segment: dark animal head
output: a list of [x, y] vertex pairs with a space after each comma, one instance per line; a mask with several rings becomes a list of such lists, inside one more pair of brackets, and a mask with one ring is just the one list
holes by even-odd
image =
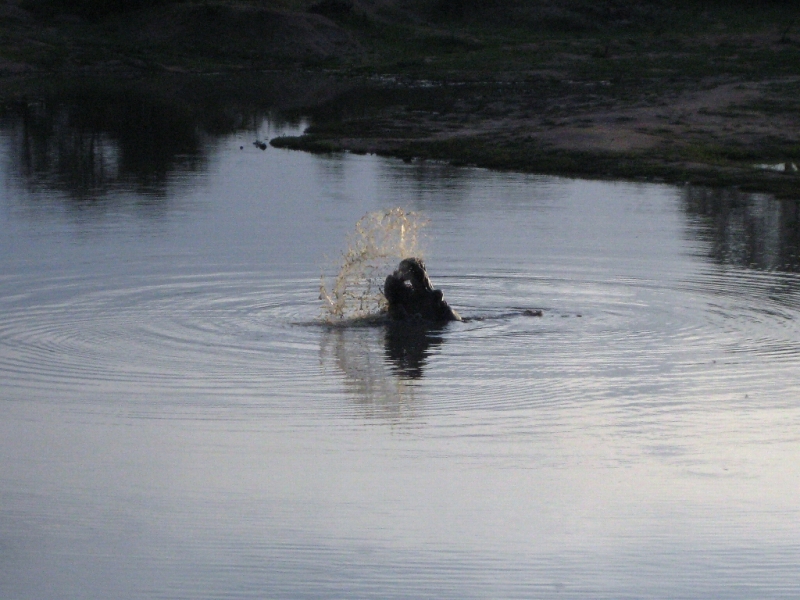
[[399, 277], [405, 281], [409, 282], [411, 286], [414, 290], [425, 291], [433, 291], [433, 287], [422, 260], [418, 258], [408, 258], [401, 261], [394, 275]]
[[397, 269], [387, 277], [384, 286], [384, 294], [389, 304], [388, 309], [389, 315], [393, 320], [419, 319], [424, 321], [437, 322], [461, 320], [460, 316], [452, 310], [444, 299], [441, 291], [434, 289], [423, 263], [419, 258], [408, 258], [401, 261]]

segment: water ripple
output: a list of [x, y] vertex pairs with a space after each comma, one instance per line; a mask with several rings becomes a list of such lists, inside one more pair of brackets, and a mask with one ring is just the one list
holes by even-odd
[[198, 277], [175, 277], [154, 281], [102, 281], [58, 279], [42, 282], [24, 294], [7, 294], [2, 301], [3, 320], [0, 330], [0, 371], [7, 391], [15, 390], [20, 398], [38, 389], [65, 393], [109, 389], [139, 395], [167, 390], [206, 395], [244, 395], [263, 394], [266, 364], [271, 378], [287, 379], [286, 394], [307, 392], [298, 363], [307, 362], [317, 343], [304, 329], [291, 326], [293, 322], [313, 319], [318, 309], [311, 280], [276, 280], [259, 273], [223, 273]]
[[723, 390], [742, 397], [757, 382], [767, 389], [780, 389], [780, 376], [800, 361], [797, 277], [786, 275], [711, 271], [695, 278], [671, 282], [628, 277], [616, 279], [527, 277], [517, 274], [444, 278], [449, 299], [469, 319], [411, 340], [394, 340], [383, 327], [351, 327], [333, 331], [320, 322], [315, 281], [250, 272], [117, 280], [55, 278], [35, 283], [5, 279], [0, 330], [0, 371], [7, 391], [20, 399], [39, 394], [60, 398], [105, 393], [147, 404], [242, 405], [272, 403], [271, 407], [297, 411], [297, 399], [315, 398], [333, 410], [343, 383], [352, 396], [403, 413], [415, 386], [422, 385], [440, 393], [427, 394], [426, 411], [446, 411], [467, 407], [505, 411], [540, 405], [581, 406], [599, 399], [617, 398], [618, 405], [630, 406], [649, 398], [681, 405], [686, 395]]

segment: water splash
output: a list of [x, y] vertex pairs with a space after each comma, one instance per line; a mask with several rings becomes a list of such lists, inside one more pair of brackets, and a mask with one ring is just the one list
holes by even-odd
[[394, 269], [398, 261], [411, 256], [423, 258], [419, 246], [421, 229], [428, 224], [418, 213], [397, 208], [368, 213], [355, 224], [355, 231], [347, 237], [347, 248], [342, 254], [342, 261], [337, 276], [329, 285], [323, 274], [320, 285], [320, 298], [323, 302], [323, 318], [329, 322], [368, 317], [381, 313], [386, 307], [386, 301], [383, 295], [383, 282], [387, 274]]

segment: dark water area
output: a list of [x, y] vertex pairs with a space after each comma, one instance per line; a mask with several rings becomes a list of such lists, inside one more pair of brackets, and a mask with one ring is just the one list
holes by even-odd
[[[513, 174], [345, 154], [312, 155], [253, 144], [306, 126], [298, 106], [339, 90], [337, 81], [274, 77], [271, 81], [96, 82], [36, 88], [3, 105], [0, 123], [0, 598], [796, 598], [800, 552], [800, 235], [797, 204], [745, 192]], [[467, 321], [429, 329], [324, 323], [318, 295], [320, 274], [333, 275], [354, 223], [365, 213], [400, 206], [429, 220], [421, 247], [434, 283]]]

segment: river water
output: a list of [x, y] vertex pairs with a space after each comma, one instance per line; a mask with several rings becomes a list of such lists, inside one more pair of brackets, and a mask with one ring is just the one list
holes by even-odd
[[[587, 181], [505, 173], [353, 155], [313, 155], [252, 145], [304, 125], [260, 114], [218, 133], [193, 129], [174, 146], [141, 131], [77, 126], [68, 113], [32, 103], [1, 121], [0, 158], [0, 596], [11, 599], [116, 598], [796, 598], [800, 593], [800, 234], [797, 205], [763, 196], [662, 185]], [[461, 314], [474, 319], [405, 337], [380, 326], [327, 326], [320, 320], [319, 275], [333, 275], [347, 235], [364, 213], [399, 206], [427, 218], [423, 248], [433, 282]]]

